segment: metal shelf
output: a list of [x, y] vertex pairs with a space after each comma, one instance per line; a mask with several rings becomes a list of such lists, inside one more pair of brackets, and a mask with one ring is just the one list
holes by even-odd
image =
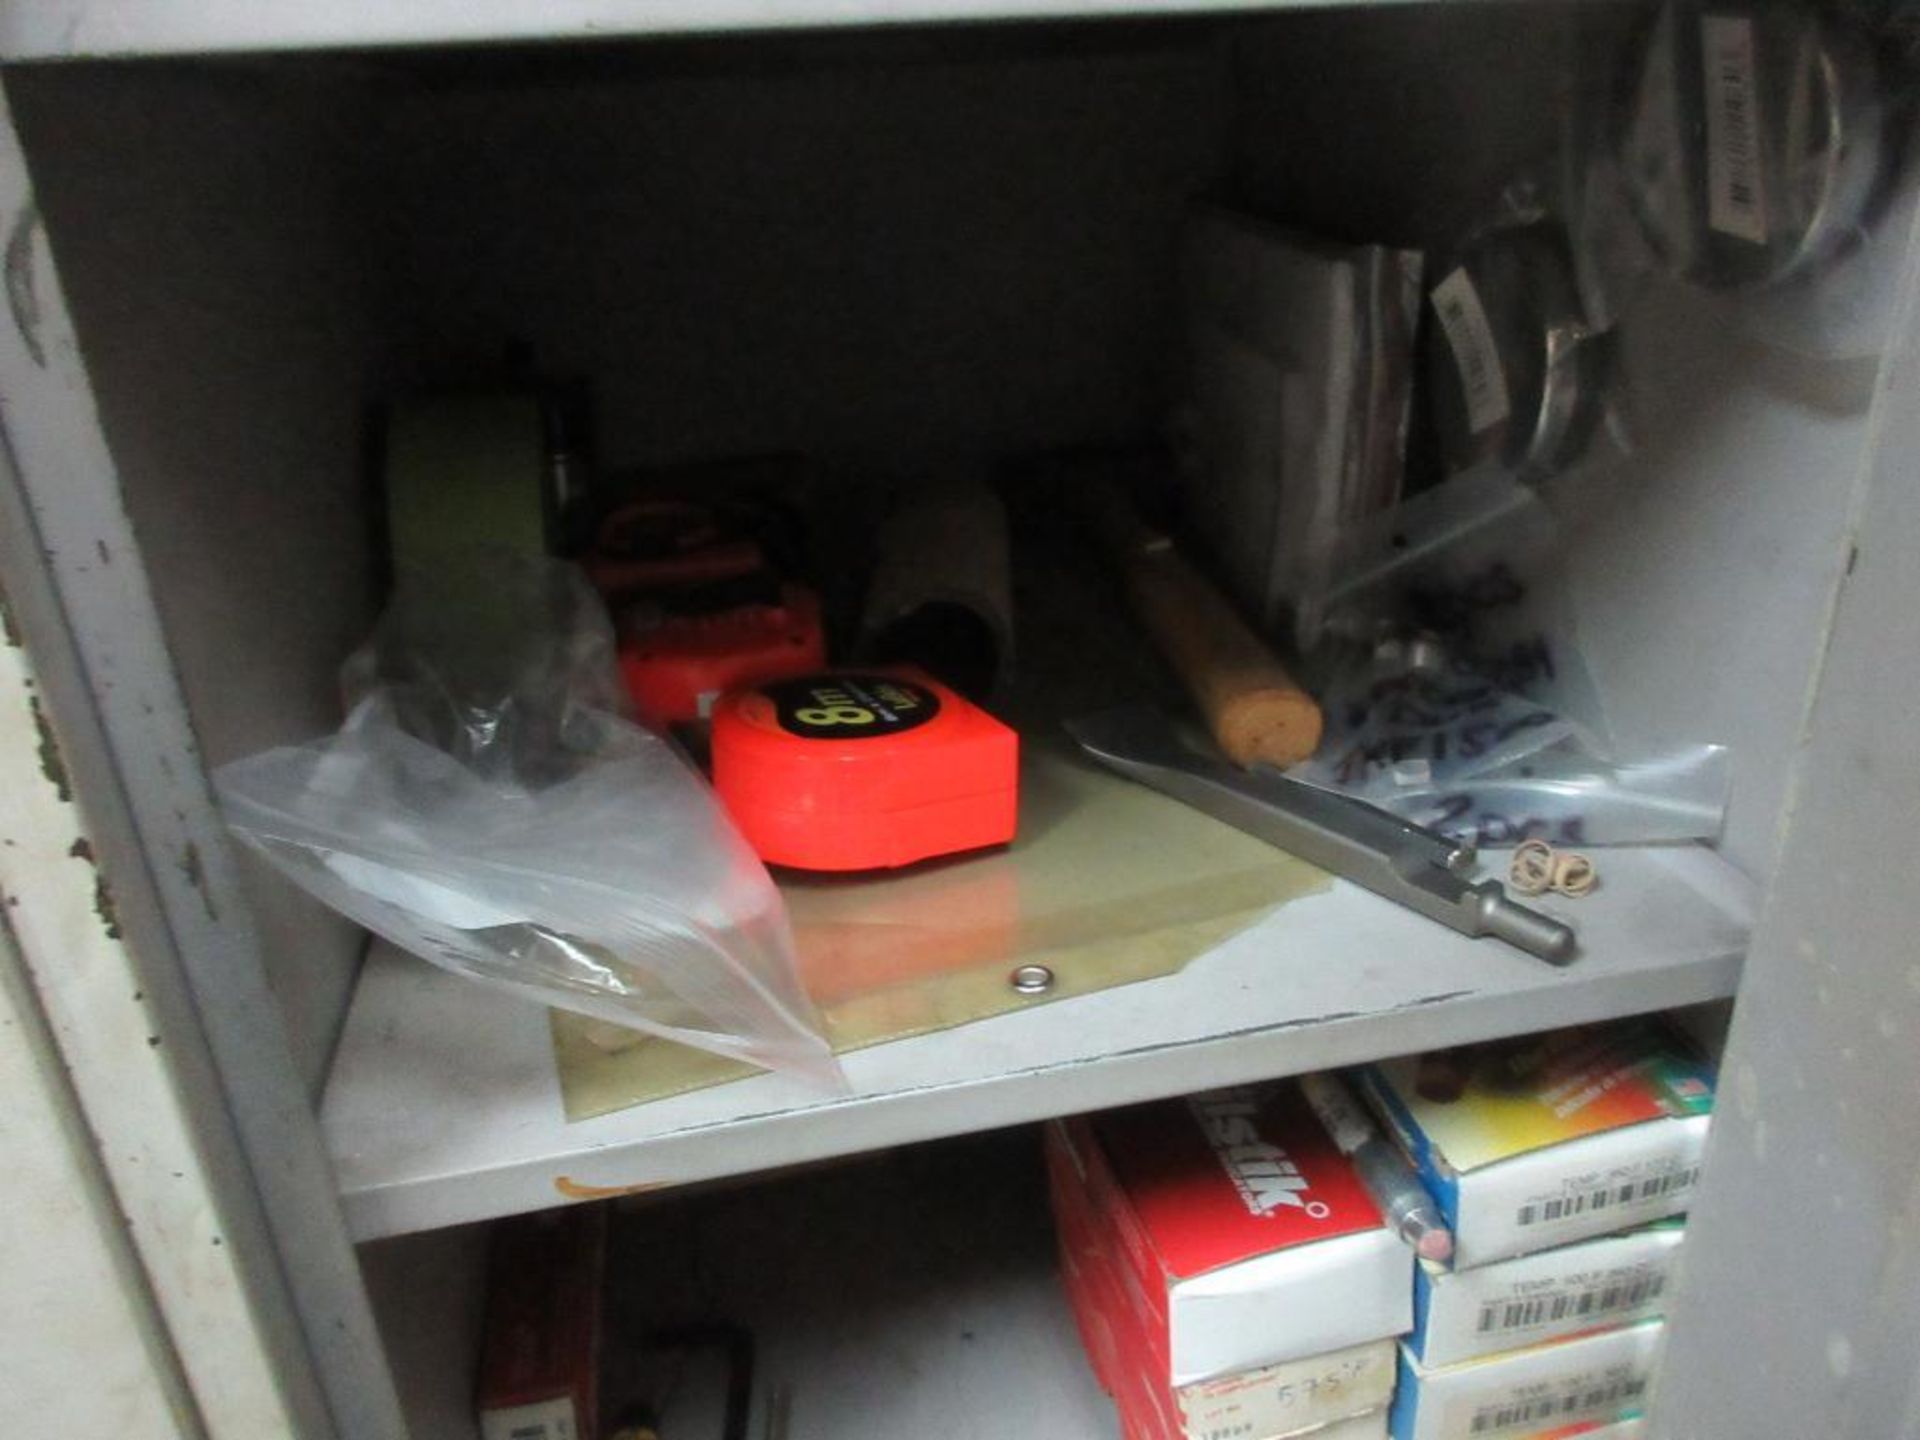
[[[779, 1183], [611, 1217], [608, 1310], [617, 1335], [723, 1317], [754, 1335], [756, 1404], [746, 1433], [809, 1440], [865, 1437], [1032, 1435], [1055, 1440], [1115, 1440], [1121, 1427], [1090, 1371], [1061, 1286], [1037, 1143], [1014, 1135], [926, 1147]], [[717, 1398], [682, 1383], [686, 1403], [661, 1417], [666, 1433], [720, 1434]], [[615, 1403], [623, 1392], [621, 1365], [609, 1364], [602, 1383]]]
[[90, 0], [36, 0], [0, 6], [0, 59], [23, 61], [411, 46], [514, 41], [602, 40], [625, 37], [954, 22], [1208, 15], [1302, 7], [1301, 2], [1234, 3], [1230, 0], [967, 0], [543, 0], [336, 0], [326, 5], [296, 4], [289, 0], [129, 0], [103, 4]]
[[544, 1011], [448, 976], [382, 945], [364, 965], [323, 1100], [322, 1119], [350, 1230], [358, 1240], [415, 1231], [630, 1190], [655, 1189], [1440, 1046], [1727, 997], [1734, 991], [1754, 907], [1751, 885], [1714, 851], [1686, 847], [1605, 852], [1602, 888], [1584, 901], [1558, 903], [1582, 933], [1583, 958], [1560, 971], [1495, 942], [1467, 940], [1346, 883], [1286, 906], [1177, 974], [855, 1053], [845, 1059], [853, 1094], [827, 1097], [783, 1076], [761, 1075], [569, 1125], [563, 1117]]

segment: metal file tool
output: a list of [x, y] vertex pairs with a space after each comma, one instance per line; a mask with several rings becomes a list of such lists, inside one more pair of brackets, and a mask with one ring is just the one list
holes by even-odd
[[1576, 959], [1576, 937], [1570, 926], [1511, 900], [1497, 881], [1471, 882], [1474, 850], [1365, 802], [1297, 782], [1267, 769], [1244, 770], [1190, 749], [1167, 717], [1149, 705], [1131, 705], [1066, 722], [1069, 733], [1089, 755], [1124, 775], [1471, 937], [1494, 936], [1557, 966]]

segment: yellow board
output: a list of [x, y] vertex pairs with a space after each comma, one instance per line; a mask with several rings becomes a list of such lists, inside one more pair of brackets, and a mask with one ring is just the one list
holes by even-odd
[[[836, 1051], [844, 1052], [1175, 972], [1282, 904], [1326, 888], [1325, 873], [1177, 802], [1060, 751], [1033, 747], [1023, 764], [1019, 837], [1005, 850], [944, 861], [877, 878], [782, 877], [803, 975]], [[553, 1012], [553, 1036], [567, 1117], [577, 1120], [756, 1073], [750, 1066], [635, 1032], [616, 1032], [564, 1012]], [[1021, 995], [1008, 982], [1009, 971], [1028, 962], [1048, 965], [1057, 980], [1042, 996]]]

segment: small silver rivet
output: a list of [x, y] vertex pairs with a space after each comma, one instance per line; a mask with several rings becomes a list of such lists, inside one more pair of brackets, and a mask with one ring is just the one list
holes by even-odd
[[1044, 993], [1052, 988], [1055, 982], [1054, 972], [1048, 966], [1037, 964], [1026, 964], [1018, 967], [1012, 971], [1009, 978], [1012, 986], [1018, 993], [1031, 995]]

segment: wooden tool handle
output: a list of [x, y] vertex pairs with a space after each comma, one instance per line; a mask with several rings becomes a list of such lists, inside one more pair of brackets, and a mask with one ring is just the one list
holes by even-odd
[[1223, 751], [1236, 764], [1286, 767], [1311, 757], [1320, 742], [1324, 722], [1319, 706], [1240, 617], [1225, 597], [1181, 556], [1168, 539], [1144, 527], [1115, 496], [1096, 516], [1096, 527], [1121, 566], [1131, 602], [1162, 653], [1180, 675]]
[[1310, 758], [1320, 743], [1323, 721], [1319, 706], [1239, 617], [1224, 597], [1168, 544], [1135, 554], [1125, 565], [1130, 598], [1159, 648], [1183, 679], [1224, 753], [1237, 764], [1285, 767]]

